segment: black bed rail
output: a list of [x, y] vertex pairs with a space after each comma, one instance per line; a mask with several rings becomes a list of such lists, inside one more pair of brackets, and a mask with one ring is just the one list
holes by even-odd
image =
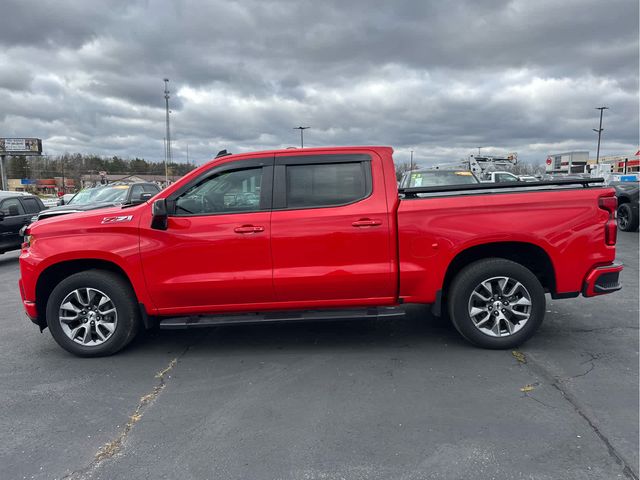
[[504, 189], [524, 189], [534, 187], [563, 186], [580, 185], [586, 188], [591, 184], [602, 183], [606, 180], [603, 178], [588, 178], [584, 179], [573, 179], [551, 180], [532, 182], [511, 182], [450, 185], [422, 187], [399, 188], [399, 193], [408, 198], [412, 198], [422, 193], [439, 193], [465, 191]]

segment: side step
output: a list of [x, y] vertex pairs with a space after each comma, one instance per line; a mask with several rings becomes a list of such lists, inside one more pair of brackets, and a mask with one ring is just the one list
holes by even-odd
[[370, 307], [368, 308], [293, 311], [265, 312], [233, 314], [203, 315], [180, 317], [168, 317], [159, 319], [159, 328], [164, 329], [179, 329], [236, 324], [254, 324], [266, 322], [278, 322], [301, 321], [357, 319], [384, 317], [399, 317], [405, 315], [405, 311], [399, 307]]

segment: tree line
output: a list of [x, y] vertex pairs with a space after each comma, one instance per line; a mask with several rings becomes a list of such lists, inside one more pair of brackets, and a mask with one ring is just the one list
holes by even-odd
[[[8, 178], [42, 179], [63, 176], [67, 178], [73, 178], [79, 181], [81, 175], [99, 173], [133, 175], [138, 174], [165, 175], [165, 162], [154, 162], [148, 161], [143, 158], [123, 158], [116, 156], [104, 156], [76, 153], [66, 153], [61, 155], [51, 156], [12, 156], [7, 159], [7, 174]], [[197, 166], [193, 164], [171, 162], [167, 165], [168, 175], [182, 176]]]

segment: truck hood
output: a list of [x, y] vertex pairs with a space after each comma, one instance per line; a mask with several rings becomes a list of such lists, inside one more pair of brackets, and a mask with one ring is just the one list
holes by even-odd
[[[31, 224], [29, 228], [32, 233], [49, 233], [73, 231], [85, 227], [89, 227], [102, 226], [106, 227], [104, 219], [109, 218], [131, 215], [133, 220], [145, 203], [134, 207], [110, 206], [103, 205], [99, 207], [82, 211], [71, 211], [47, 218], [43, 218]], [[66, 215], [69, 213], [73, 213], [73, 215]]]
[[89, 211], [97, 209], [112, 207], [117, 204], [111, 203], [91, 203], [93, 204], [68, 205], [64, 205], [48, 208], [50, 209], [43, 210], [38, 214], [38, 219], [42, 219], [55, 216], [63, 215], [71, 213], [75, 213]]

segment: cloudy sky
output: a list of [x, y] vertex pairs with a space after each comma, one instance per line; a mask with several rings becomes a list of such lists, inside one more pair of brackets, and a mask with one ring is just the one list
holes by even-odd
[[460, 159], [482, 146], [487, 154], [515, 151], [528, 162], [543, 162], [549, 153], [585, 148], [595, 156], [598, 106], [606, 105], [603, 154], [632, 154], [638, 149], [639, 67], [638, 0], [432, 0], [309, 0], [175, 1], [3, 0], [0, 18], [0, 137], [41, 136], [46, 153], [79, 152], [163, 159], [164, 126], [163, 76], [170, 78], [174, 158], [184, 162], [188, 145], [191, 160], [202, 163], [224, 147], [233, 152], [298, 145], [300, 135], [292, 127], [306, 125], [305, 145], [392, 144], [398, 161], [406, 159], [411, 148], [420, 164]]

